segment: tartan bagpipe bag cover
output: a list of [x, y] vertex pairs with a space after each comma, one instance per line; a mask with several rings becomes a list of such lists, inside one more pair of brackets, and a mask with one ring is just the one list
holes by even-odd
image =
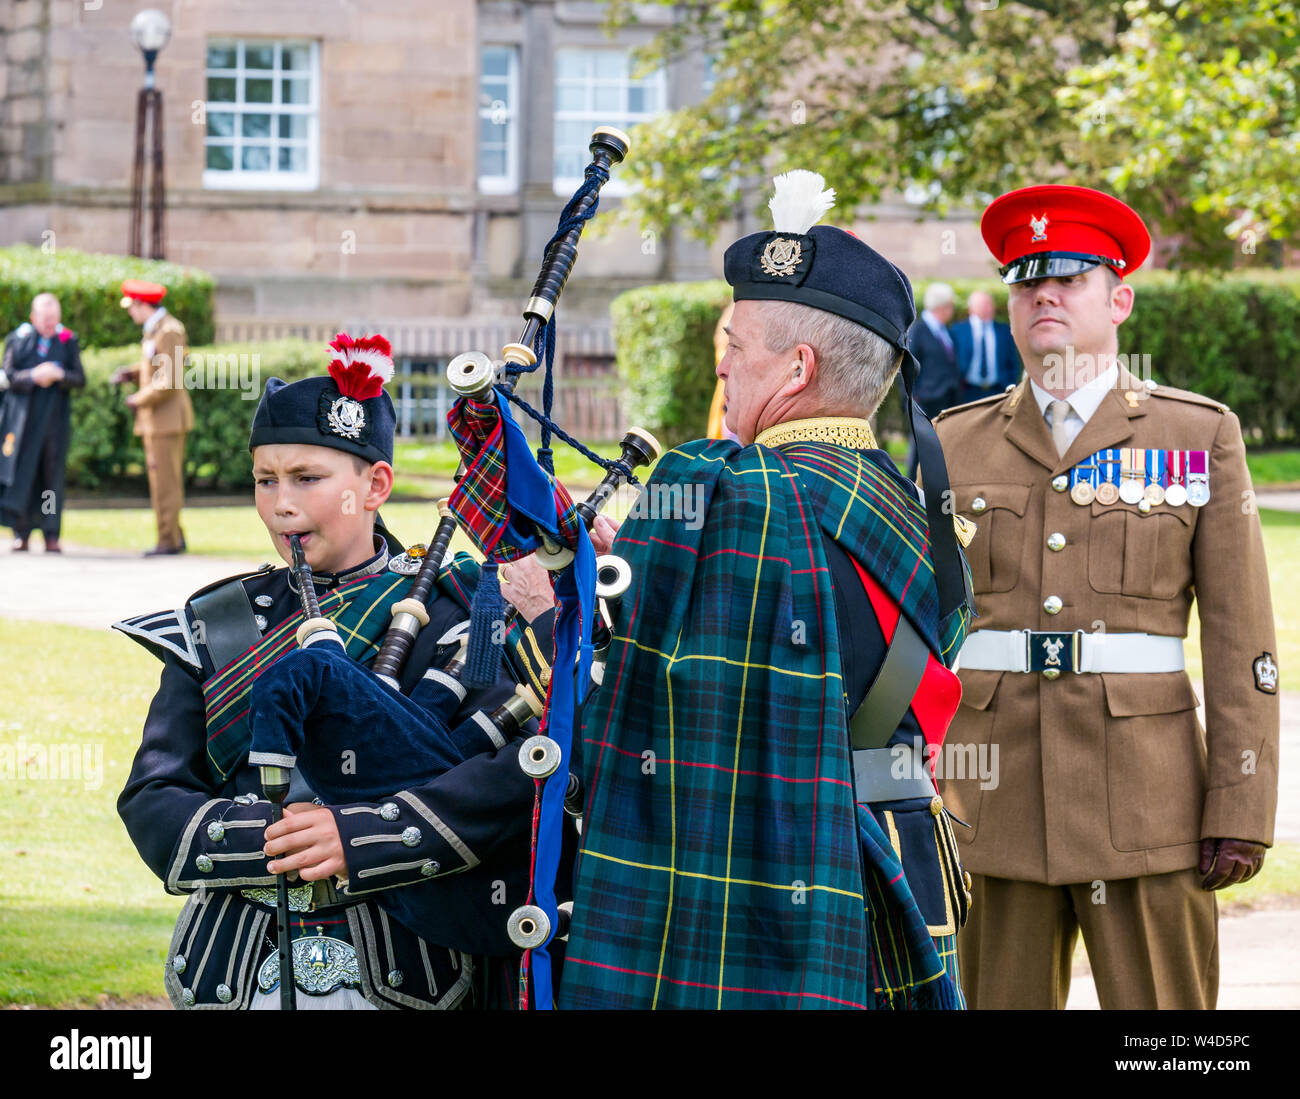
[[[964, 610], [940, 623], [923, 510], [905, 488], [859, 452], [814, 442], [780, 450], [701, 440], [665, 454], [615, 543], [633, 570], [602, 681], [583, 712], [583, 762], [589, 794], [575, 888], [575, 910], [559, 1004], [574, 1008], [956, 1007], [961, 997], [927, 930], [891, 845], [870, 811], [854, 803], [835, 611], [822, 538], [823, 529], [867, 568], [946, 665], [960, 647], [968, 621]], [[664, 507], [689, 499], [695, 508]]]

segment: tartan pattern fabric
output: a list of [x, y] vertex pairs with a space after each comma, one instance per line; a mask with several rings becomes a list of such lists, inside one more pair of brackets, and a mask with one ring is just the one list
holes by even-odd
[[700, 487], [706, 521], [695, 531], [673, 516], [632, 512], [615, 545], [634, 571], [602, 682], [584, 712], [583, 749], [588, 800], [560, 1006], [582, 1008], [884, 1008], [960, 1006], [960, 992], [926, 927], [889, 841], [868, 809], [854, 804], [834, 599], [820, 531], [826, 530], [873, 573], [937, 652], [959, 646], [964, 627], [940, 630], [932, 571], [925, 565], [925, 513], [858, 454], [815, 443], [779, 450], [700, 440], [662, 457], [651, 482]]
[[[222, 784], [248, 754], [252, 736], [249, 726], [250, 691], [256, 678], [282, 656], [295, 649], [297, 628], [305, 618], [301, 610], [268, 630], [261, 640], [204, 682], [203, 689], [207, 719], [207, 761], [214, 780]], [[349, 657], [368, 665], [378, 653], [391, 621], [391, 605], [407, 595], [415, 578], [387, 571], [343, 583], [317, 599], [322, 614], [335, 622]], [[453, 599], [468, 612], [481, 566], [466, 554], [457, 553], [442, 567], [437, 580], [437, 592]], [[507, 626], [505, 651], [513, 666], [516, 651], [528, 644], [523, 628], [513, 618]]]
[[[456, 402], [448, 415], [448, 424], [466, 465], [466, 471], [452, 492], [448, 506], [481, 551], [499, 561], [507, 562], [526, 556], [537, 548], [536, 536], [518, 530], [511, 521], [512, 507], [507, 498], [507, 445], [499, 394], [493, 394], [494, 402], [486, 403], [464, 398]], [[560, 537], [566, 546], [575, 546], [581, 521], [570, 496], [564, 487], [552, 479]]]

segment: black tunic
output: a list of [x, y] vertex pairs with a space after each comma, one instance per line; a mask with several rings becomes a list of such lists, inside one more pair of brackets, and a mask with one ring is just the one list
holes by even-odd
[[[70, 392], [86, 385], [76, 335], [61, 326], [46, 342], [31, 324], [22, 325], [6, 339], [2, 368], [9, 387], [3, 395], [3, 436], [0, 440], [0, 521], [23, 538], [36, 526], [49, 537], [58, 538], [65, 493], [65, 468], [70, 432]], [[60, 364], [66, 373], [62, 380], [45, 388], [34, 384], [31, 370], [46, 360]]]

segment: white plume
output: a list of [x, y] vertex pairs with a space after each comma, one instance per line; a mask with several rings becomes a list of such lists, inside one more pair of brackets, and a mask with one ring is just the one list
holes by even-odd
[[834, 206], [835, 194], [834, 189], [825, 189], [825, 180], [820, 174], [806, 170], [794, 170], [774, 177], [774, 193], [768, 204], [773, 216], [773, 227], [776, 231], [803, 235]]

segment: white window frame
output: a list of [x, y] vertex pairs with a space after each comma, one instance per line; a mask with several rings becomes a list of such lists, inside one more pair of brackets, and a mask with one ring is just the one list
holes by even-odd
[[[206, 96], [208, 76], [233, 77], [237, 80], [236, 102], [205, 101], [206, 113], [232, 113], [236, 116], [234, 141], [207, 135], [205, 118], [203, 188], [214, 190], [261, 190], [306, 191], [319, 188], [319, 131], [320, 79], [319, 42], [310, 39], [213, 36], [205, 44], [204, 90]], [[244, 113], [272, 115], [271, 146], [272, 164], [277, 163], [280, 144], [278, 119], [284, 115], [299, 115], [307, 118], [307, 170], [303, 172], [245, 170], [239, 167], [242, 144], [242, 117]], [[307, 104], [280, 104], [281, 80], [286, 77], [279, 63], [284, 46], [306, 46], [309, 51], [310, 98]], [[209, 46], [234, 46], [240, 51], [236, 61], [242, 61], [244, 48], [249, 45], [273, 45], [276, 49], [276, 67], [270, 70], [238, 68], [210, 70], [206, 63], [206, 51]], [[272, 101], [268, 103], [248, 103], [242, 99], [244, 80], [250, 75], [257, 79], [266, 79], [269, 72], [272, 83]], [[206, 164], [208, 146], [233, 144], [235, 167], [231, 170], [209, 169]]]
[[[632, 113], [625, 110], [617, 115], [599, 116], [588, 110], [570, 111], [555, 109], [552, 137], [552, 149], [558, 152], [558, 142], [555, 132], [561, 122], [583, 121], [590, 123], [592, 131], [598, 125], [611, 125], [623, 130], [652, 119], [667, 111], [667, 90], [666, 71], [661, 68], [652, 73], [645, 82], [655, 84], [658, 93], [659, 111]], [[556, 104], [559, 100], [560, 76], [559, 54], [567, 52], [593, 56], [599, 53], [621, 54], [628, 63], [627, 72], [631, 70], [631, 51], [627, 49], [600, 47], [566, 47], [557, 50], [555, 86]], [[582, 177], [565, 177], [554, 175], [553, 184], [555, 193], [566, 197], [572, 194], [582, 182]], [[631, 189], [628, 183], [615, 174], [602, 189], [602, 195], [613, 196], [628, 195]], [[625, 108], [627, 92], [633, 81], [627, 75], [619, 83]], [[587, 87], [591, 85], [591, 77], [587, 78]]]
[[[483, 43], [480, 48], [479, 93], [481, 99], [483, 76], [482, 64], [484, 52], [489, 49], [505, 50], [510, 60], [507, 73], [506, 132], [505, 149], [506, 155], [506, 174], [500, 175], [478, 174], [478, 189], [483, 194], [511, 194], [519, 191], [519, 123], [520, 115], [519, 90], [520, 48], [513, 44]], [[493, 111], [492, 104], [480, 104], [477, 116], [480, 124], [476, 131], [476, 161], [480, 156], [481, 120], [491, 118]], [[481, 159], [478, 165], [481, 170]]]

